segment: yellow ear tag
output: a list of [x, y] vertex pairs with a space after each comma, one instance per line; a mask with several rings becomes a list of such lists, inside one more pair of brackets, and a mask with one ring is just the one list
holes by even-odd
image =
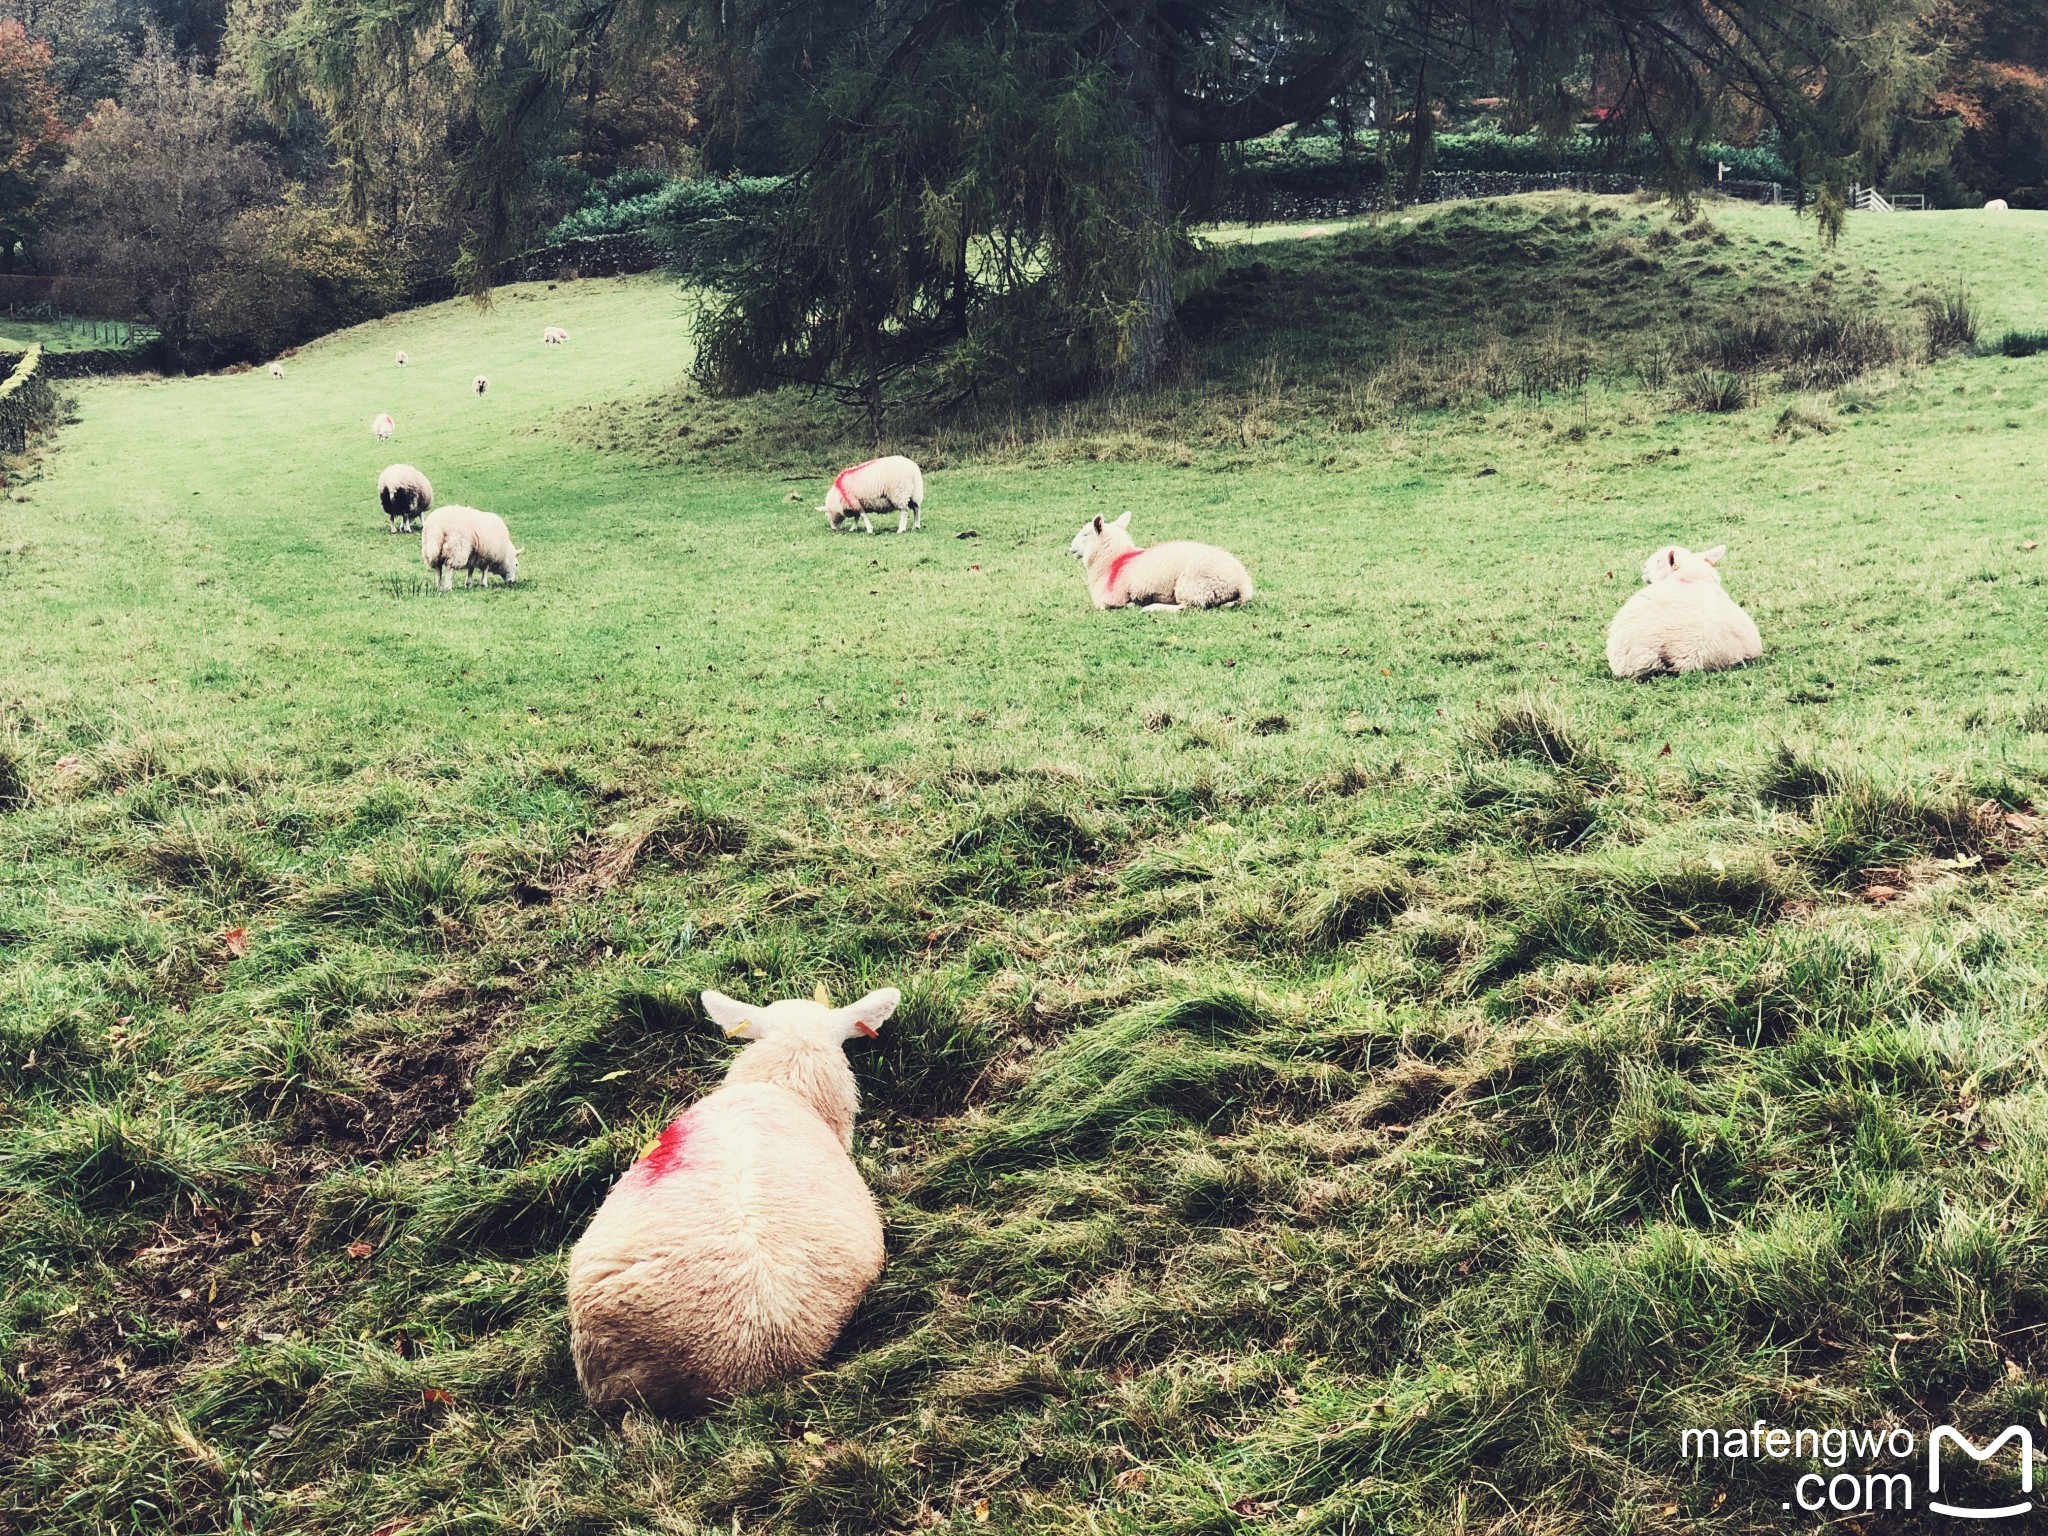
[[738, 1022], [727, 1027], [724, 1032], [726, 1038], [731, 1038], [745, 1030], [752, 1021], [748, 1019], [743, 1019]]
[[832, 1006], [828, 989], [821, 981], [816, 987], [814, 993], [814, 1000], [818, 1005], [828, 1008]]
[[662, 1137], [658, 1134], [655, 1138], [644, 1146], [637, 1155], [636, 1161], [645, 1161], [658, 1149]]

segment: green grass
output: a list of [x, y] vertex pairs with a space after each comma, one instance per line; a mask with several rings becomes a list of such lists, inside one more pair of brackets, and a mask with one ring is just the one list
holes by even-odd
[[47, 351], [58, 352], [120, 347], [136, 344], [152, 334], [146, 327], [131, 326], [127, 323], [76, 319], [36, 320], [7, 315], [0, 317], [0, 345], [17, 348], [39, 342]]
[[[93, 383], [0, 529], [0, 1524], [46, 1532], [634, 1532], [689, 1529], [1724, 1531], [1788, 1528], [1789, 1470], [1680, 1461], [1688, 1427], [2033, 1422], [2043, 1401], [2048, 1083], [2040, 1048], [2048, 695], [2038, 477], [2048, 378], [2041, 360], [1783, 348], [1747, 366], [1740, 409], [1693, 411], [1642, 359], [1716, 357], [1746, 311], [1810, 317], [1832, 291], [1910, 342], [1920, 295], [1968, 287], [1990, 333], [2043, 324], [2036, 216], [1857, 219], [1832, 257], [1788, 213], [1716, 207], [1692, 238], [1639, 204], [1540, 199], [1219, 255], [1215, 293], [1189, 377], [1150, 401], [920, 427], [931, 490], [923, 536], [833, 535], [815, 511], [844, 423], [796, 400], [737, 406], [688, 398], [685, 300], [656, 279], [589, 281], [401, 315], [303, 348], [287, 374]], [[803, 995], [900, 984], [905, 1008], [855, 1063], [867, 1101], [857, 1151], [887, 1210], [891, 1263], [825, 1370], [681, 1424], [601, 1424], [575, 1398], [561, 1300], [566, 1245], [660, 1118], [716, 1082], [726, 1056], [694, 994]], [[1737, 673], [1623, 686], [1605, 674], [1602, 631], [1652, 547], [1727, 543], [1726, 581], [1763, 628], [1764, 661]], [[1131, 509], [1139, 538], [1207, 537], [1245, 557], [1261, 596], [1239, 612], [1096, 615], [1065, 544], [1086, 514]], [[526, 550], [516, 587], [427, 593], [414, 540], [386, 537], [372, 482], [394, 458], [507, 519]]]

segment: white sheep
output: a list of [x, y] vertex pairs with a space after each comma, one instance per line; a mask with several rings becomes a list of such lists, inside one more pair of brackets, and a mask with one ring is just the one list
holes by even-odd
[[1698, 554], [1675, 544], [1660, 549], [1647, 559], [1642, 572], [1647, 585], [1629, 598], [1610, 625], [1606, 646], [1610, 667], [1615, 677], [1637, 679], [1657, 674], [1718, 670], [1742, 665], [1761, 656], [1762, 645], [1758, 629], [1747, 613], [1725, 594], [1717, 567], [1726, 552], [1723, 545]]
[[1161, 611], [1223, 606], [1247, 601], [1255, 594], [1252, 579], [1240, 560], [1221, 548], [1192, 541], [1173, 541], [1142, 549], [1136, 546], [1128, 531], [1131, 513], [1127, 512], [1108, 524], [1099, 514], [1083, 525], [1070, 544], [1070, 552], [1083, 561], [1092, 600], [1099, 610], [1134, 605]]
[[857, 517], [862, 528], [870, 534], [875, 531], [869, 517], [870, 510], [899, 511], [899, 534], [914, 524], [920, 531], [924, 483], [920, 467], [904, 456], [886, 456], [847, 468], [837, 474], [819, 510], [826, 514], [830, 528], [837, 529], [850, 518]]
[[433, 490], [428, 478], [410, 464], [389, 465], [378, 477], [377, 488], [380, 502], [388, 520], [388, 532], [397, 533], [419, 530], [422, 518], [432, 506]]
[[395, 435], [396, 425], [394, 418], [386, 412], [375, 417], [370, 424], [373, 434], [380, 440], [388, 440]]
[[281, 362], [273, 361], [268, 367], [268, 373], [272, 378], [281, 379], [285, 377], [285, 371]]
[[475, 394], [482, 397], [488, 390], [488, 380], [484, 375], [479, 375], [474, 378], [472, 387]]
[[710, 1398], [743, 1392], [815, 1365], [830, 1348], [884, 1263], [883, 1231], [874, 1199], [849, 1155], [860, 1096], [842, 1044], [858, 1037], [872, 1038], [901, 1001], [897, 990], [883, 988], [842, 1009], [798, 999], [756, 1008], [711, 990], [702, 993], [706, 1012], [727, 1034], [752, 1041], [733, 1061], [722, 1085], [681, 1114], [619, 1180], [572, 1251], [567, 1284], [571, 1350], [580, 1383], [594, 1407], [641, 1405], [656, 1411], [690, 1410]]
[[545, 345], [563, 345], [569, 340], [569, 333], [563, 328], [556, 326], [551, 326], [544, 329], [541, 339]]
[[519, 556], [524, 550], [513, 546], [506, 523], [495, 514], [460, 505], [448, 505], [428, 514], [422, 528], [422, 557], [428, 571], [437, 573], [440, 591], [451, 590], [454, 571], [462, 570], [466, 589], [479, 574], [486, 589], [493, 573], [508, 585], [516, 581]]
[[1999, 198], [1987, 201], [1984, 206], [1984, 212], [2004, 213], [2009, 211], [2009, 205], [2006, 199]]
[[407, 352], [401, 349], [396, 354], [396, 365], [403, 368], [409, 364], [409, 357]]

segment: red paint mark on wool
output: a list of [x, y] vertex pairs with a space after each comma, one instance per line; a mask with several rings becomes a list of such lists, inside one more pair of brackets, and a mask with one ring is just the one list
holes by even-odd
[[645, 1170], [650, 1183], [655, 1182], [686, 1163], [686, 1143], [691, 1133], [690, 1114], [686, 1113], [670, 1123], [636, 1165]]
[[847, 477], [880, 462], [878, 459], [865, 462], [842, 470], [833, 483], [833, 489], [839, 493], [843, 507], [851, 509], [855, 504], [854, 499], [847, 490], [844, 484]]
[[1145, 551], [1141, 549], [1133, 549], [1114, 557], [1109, 567], [1106, 579], [1105, 590], [1113, 596], [1120, 576], [1129, 564]]

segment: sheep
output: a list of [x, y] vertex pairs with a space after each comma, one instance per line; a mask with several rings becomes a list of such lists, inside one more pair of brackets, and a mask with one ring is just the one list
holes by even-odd
[[488, 386], [488, 380], [484, 375], [479, 375], [474, 378], [472, 387], [475, 394], [481, 396], [487, 392]]
[[884, 1239], [876, 1204], [849, 1154], [860, 1095], [842, 1043], [876, 1033], [901, 1001], [897, 989], [881, 989], [842, 1009], [819, 1001], [785, 1000], [757, 1008], [710, 990], [701, 994], [706, 1013], [728, 1035], [750, 1040], [729, 1067], [722, 1085], [675, 1118], [615, 1185], [570, 1254], [568, 1285], [570, 1344], [578, 1379], [590, 1404], [602, 1411], [635, 1404], [657, 1412], [686, 1411], [815, 1366], [832, 1345], [884, 1263]]
[[2006, 199], [1999, 198], [1987, 201], [1984, 206], [1984, 211], [1994, 213], [2004, 213], [2009, 211], [2009, 205]]
[[401, 463], [388, 466], [378, 477], [377, 486], [380, 502], [387, 517], [389, 533], [418, 531], [422, 518], [432, 505], [433, 489], [427, 477], [411, 465]]
[[465, 589], [479, 573], [486, 588], [493, 573], [508, 585], [516, 581], [520, 549], [513, 546], [505, 521], [495, 514], [460, 505], [448, 505], [428, 514], [422, 528], [422, 557], [428, 571], [437, 573], [440, 591], [451, 591], [454, 571], [463, 571]]
[[409, 357], [407, 352], [401, 349], [396, 354], [396, 365], [402, 368], [408, 366], [409, 362]]
[[285, 371], [281, 362], [273, 361], [268, 367], [269, 377], [280, 379], [285, 378]]
[[370, 425], [373, 433], [380, 441], [390, 439], [395, 435], [396, 425], [394, 418], [388, 412], [374, 417]]
[[1672, 544], [1650, 555], [1642, 571], [1647, 585], [1629, 598], [1610, 625], [1606, 651], [1611, 671], [1617, 678], [1638, 679], [1666, 672], [1677, 673], [1726, 669], [1759, 658], [1763, 646], [1755, 623], [1723, 590], [1717, 567], [1726, 553], [1723, 545], [1698, 554]]
[[1070, 551], [1084, 563], [1092, 599], [1099, 610], [1134, 605], [1158, 611], [1225, 606], [1250, 600], [1255, 593], [1252, 579], [1240, 560], [1221, 548], [1190, 541], [1173, 541], [1143, 549], [1136, 546], [1128, 531], [1130, 512], [1107, 524], [1099, 514], [1083, 525], [1070, 544]]
[[868, 510], [899, 510], [899, 535], [910, 526], [922, 530], [921, 505], [924, 498], [923, 474], [916, 463], [902, 456], [886, 456], [841, 470], [834, 480], [820, 509], [827, 517], [829, 526], [837, 531], [849, 518], [857, 517], [862, 528], [871, 535], [875, 531]]
[[551, 326], [544, 329], [541, 338], [544, 344], [552, 346], [565, 344], [570, 338], [566, 330], [557, 326]]

